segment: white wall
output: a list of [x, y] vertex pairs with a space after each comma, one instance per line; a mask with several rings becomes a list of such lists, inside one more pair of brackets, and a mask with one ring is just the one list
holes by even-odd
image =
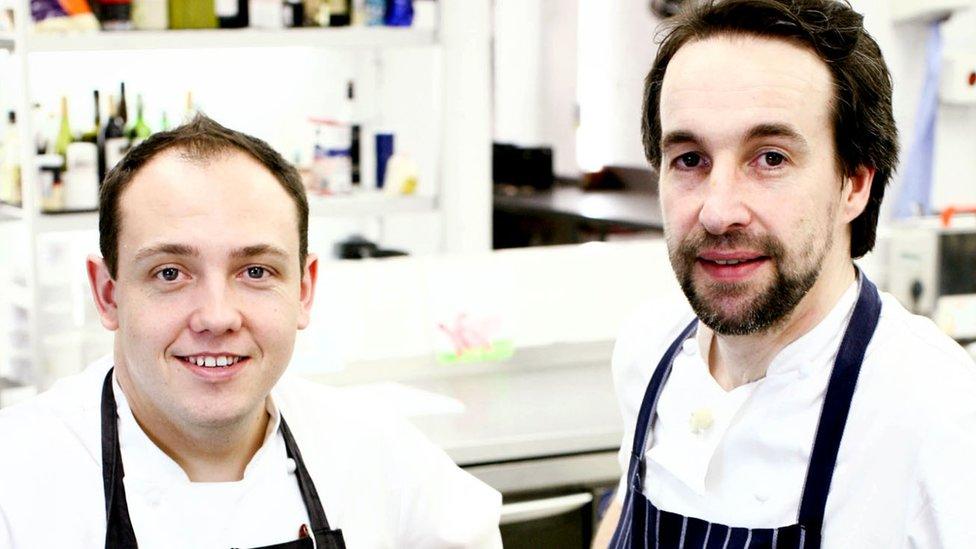
[[573, 176], [579, 172], [576, 156], [577, 55], [578, 0], [496, 0], [494, 14], [494, 141], [525, 146], [552, 146], [554, 156], [554, 170], [558, 175]]
[[579, 13], [579, 56], [578, 91], [580, 107], [580, 126], [577, 152], [580, 164], [584, 171], [594, 171], [606, 165], [642, 166], [646, 165], [641, 142], [640, 127], [643, 80], [652, 62], [657, 48], [653, 39], [657, 21], [649, 12], [647, 0], [580, 0]]

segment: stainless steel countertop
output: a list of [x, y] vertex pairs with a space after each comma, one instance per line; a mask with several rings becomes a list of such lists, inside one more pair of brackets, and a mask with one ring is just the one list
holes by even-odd
[[619, 447], [622, 434], [622, 423], [618, 412], [610, 375], [609, 362], [519, 371], [509, 371], [411, 383], [415, 387], [457, 398], [468, 407], [463, 414], [416, 417], [413, 422], [460, 465], [466, 465], [615, 449]]
[[456, 463], [465, 466], [547, 457], [617, 450], [622, 436], [622, 421], [619, 415], [610, 372], [611, 342], [554, 345], [520, 351], [507, 363], [447, 367], [435, 365], [424, 359], [352, 366], [345, 373], [309, 377], [315, 381], [343, 385], [383, 380], [392, 381], [457, 399], [465, 405], [464, 413], [422, 416], [410, 418], [433, 442], [443, 448]]

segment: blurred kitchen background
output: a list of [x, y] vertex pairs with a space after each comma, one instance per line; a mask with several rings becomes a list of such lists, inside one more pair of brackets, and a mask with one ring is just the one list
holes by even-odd
[[[680, 300], [662, 241], [655, 177], [644, 159], [640, 136], [641, 85], [656, 50], [655, 30], [681, 2], [660, 0], [0, 0], [0, 227], [0, 407], [28, 397], [112, 350], [112, 334], [100, 327], [89, 293], [83, 259], [98, 250], [96, 195], [101, 175], [133, 144], [159, 130], [174, 127], [201, 111], [228, 126], [263, 138], [300, 168], [311, 201], [310, 249], [323, 258], [312, 325], [300, 335], [291, 372], [352, 390], [362, 398], [408, 416], [461, 465], [506, 494], [503, 530], [507, 547], [586, 547], [595, 521], [619, 474], [615, 456], [622, 431], [608, 371], [612, 342], [622, 321], [642, 302]], [[976, 340], [976, 7], [973, 0], [851, 0], [884, 52], [894, 78], [894, 106], [903, 150], [899, 172], [887, 192], [876, 250], [859, 262], [872, 279], [967, 346]]]

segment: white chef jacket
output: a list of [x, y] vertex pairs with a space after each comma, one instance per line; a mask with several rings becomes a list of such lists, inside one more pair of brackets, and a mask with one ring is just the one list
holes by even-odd
[[[132, 416], [122, 392], [115, 386], [119, 412], [119, 433], [129, 511], [140, 547], [195, 547], [206, 548], [251, 547], [296, 540], [300, 525], [308, 518], [278, 425], [280, 413], [288, 422], [319, 495], [331, 527], [341, 529], [349, 548], [426, 547], [501, 547], [498, 525], [501, 495], [454, 465], [449, 458], [402, 418], [380, 416], [347, 399], [336, 389], [291, 377], [286, 373], [273, 390], [268, 404], [272, 417], [264, 444], [250, 461], [240, 482], [191, 483], [181, 468], [149, 440]], [[94, 363], [82, 373], [59, 381], [51, 390], [30, 401], [0, 411], [0, 547], [104, 547], [105, 508], [101, 469], [100, 389], [112, 360]]]
[[[880, 322], [867, 350], [841, 444], [825, 511], [824, 548], [976, 548], [976, 366], [962, 348], [937, 329], [929, 319], [909, 314], [891, 295], [883, 294]], [[772, 528], [796, 523], [804, 482], [830, 372], [858, 295], [855, 281], [818, 325], [782, 350], [772, 361], [764, 378], [726, 392], [714, 379], [694, 337], [684, 343], [660, 397], [647, 450], [643, 493], [657, 508], [717, 523], [748, 528]], [[648, 303], [623, 327], [613, 355], [613, 376], [625, 427], [619, 459], [625, 473], [628, 467], [639, 408], [652, 373], [670, 344], [695, 316], [688, 303], [678, 304]], [[711, 418], [711, 427], [701, 429], [708, 421], [691, 422], [692, 415]], [[623, 501], [626, 485], [623, 478], [616, 494]]]

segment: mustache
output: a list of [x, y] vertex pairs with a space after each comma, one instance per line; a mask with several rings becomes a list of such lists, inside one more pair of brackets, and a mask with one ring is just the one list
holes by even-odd
[[785, 248], [779, 240], [770, 235], [757, 235], [749, 234], [743, 231], [737, 231], [716, 235], [700, 229], [688, 234], [680, 243], [677, 250], [679, 255], [689, 261], [694, 261], [702, 249], [729, 250], [745, 248], [758, 251], [763, 255], [775, 259], [785, 256]]

